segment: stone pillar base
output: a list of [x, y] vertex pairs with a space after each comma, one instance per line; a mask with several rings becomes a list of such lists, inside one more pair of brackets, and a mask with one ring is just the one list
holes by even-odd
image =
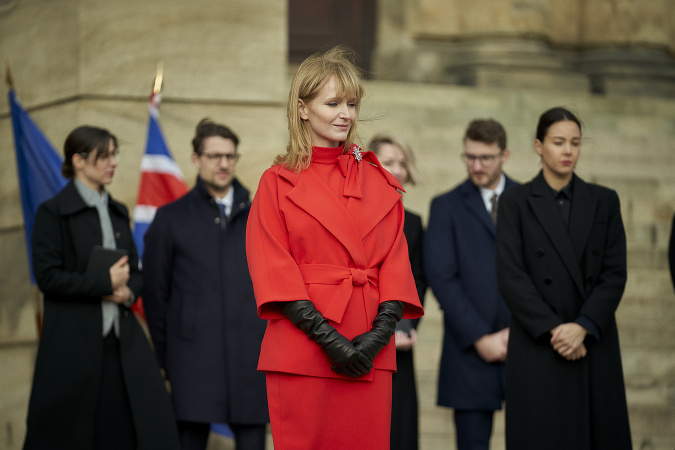
[[675, 97], [675, 61], [663, 52], [651, 49], [634, 49], [607, 49], [589, 50], [581, 53], [576, 64], [579, 71], [587, 74], [591, 82], [591, 91], [595, 93], [614, 95], [642, 95]]
[[422, 39], [416, 40], [414, 48], [399, 49], [394, 53], [376, 55], [375, 79], [439, 83], [472, 86], [552, 89], [557, 90], [578, 90], [582, 92], [588, 92], [590, 88], [589, 80], [585, 74], [570, 70], [563, 59], [553, 52], [547, 44], [538, 40], [509, 37], [491, 37], [466, 39], [457, 41], [426, 40]]

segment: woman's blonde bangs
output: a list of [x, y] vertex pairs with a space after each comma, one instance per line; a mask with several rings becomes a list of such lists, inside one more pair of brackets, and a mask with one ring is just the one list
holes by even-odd
[[301, 64], [292, 81], [287, 106], [287, 114], [290, 137], [286, 155], [278, 155], [275, 159], [275, 164], [281, 164], [290, 169], [297, 171], [305, 169], [310, 163], [312, 150], [310, 134], [306, 124], [300, 119], [298, 109], [298, 101], [310, 102], [317, 96], [319, 92], [333, 75], [336, 81], [336, 94], [338, 99], [344, 99], [355, 102], [356, 106], [357, 119], [353, 124], [344, 145], [347, 150], [355, 137], [360, 103], [365, 94], [365, 90], [362, 80], [361, 71], [356, 64], [357, 56], [355, 52], [338, 46], [324, 53], [320, 52], [309, 57]]

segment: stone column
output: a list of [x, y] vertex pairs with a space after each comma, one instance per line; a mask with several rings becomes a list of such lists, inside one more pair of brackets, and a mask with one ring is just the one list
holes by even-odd
[[571, 70], [566, 58], [550, 44], [556, 40], [566, 45], [573, 43], [579, 27], [577, 1], [552, 3], [547, 0], [485, 0], [478, 2], [471, 0], [417, 0], [413, 2], [398, 0], [380, 0], [380, 25], [375, 77], [390, 79], [482, 86], [569, 89], [588, 90], [588, 79], [583, 75]]
[[671, 1], [603, 0], [588, 0], [582, 3], [581, 26], [579, 40], [583, 50], [578, 54], [577, 65], [578, 70], [589, 75], [593, 92], [611, 94], [645, 94], [675, 96], [675, 62], [672, 56], [675, 49], [675, 10]]

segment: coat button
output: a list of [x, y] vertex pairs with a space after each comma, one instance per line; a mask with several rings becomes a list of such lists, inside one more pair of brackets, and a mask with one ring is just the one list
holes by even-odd
[[547, 285], [551, 285], [553, 280], [552, 277], [548, 276], [544, 278], [544, 283]]
[[120, 232], [116, 232], [115, 234], [115, 238], [118, 239], [121, 237], [121, 233]]
[[215, 219], [215, 223], [218, 224], [220, 224], [221, 221], [220, 217], [216, 217]]
[[538, 248], [536, 251], [536, 256], [541, 257], [543, 257], [545, 254], [544, 250], [542, 248]]
[[600, 249], [598, 248], [594, 248], [592, 252], [593, 255], [595, 256], [599, 256], [600, 254]]
[[125, 310], [123, 313], [124, 317], [128, 317], [129, 311]]
[[589, 276], [586, 276], [585, 281], [590, 284], [593, 283], [593, 277], [591, 275], [587, 275]]

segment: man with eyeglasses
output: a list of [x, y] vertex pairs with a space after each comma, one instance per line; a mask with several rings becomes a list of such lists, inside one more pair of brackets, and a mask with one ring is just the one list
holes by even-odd
[[498, 290], [495, 273], [495, 236], [499, 197], [503, 191], [516, 183], [504, 175], [501, 168], [511, 155], [506, 145], [506, 132], [500, 123], [491, 119], [478, 119], [471, 122], [465, 132], [462, 160], [466, 165], [469, 178], [452, 190], [433, 199], [425, 239], [425, 269], [427, 280], [444, 314], [444, 334], [438, 386], [438, 405], [453, 408], [458, 450], [488, 450], [492, 430], [494, 410], [501, 409], [504, 398], [504, 365], [507, 355], [510, 313]]
[[205, 450], [211, 423], [228, 423], [234, 434], [237, 450], [264, 450], [268, 417], [265, 376], [257, 370], [257, 362], [266, 323], [258, 318], [245, 252], [246, 225], [250, 208], [249, 192], [235, 177], [239, 139], [229, 128], [204, 118], [196, 127], [191, 160], [198, 173], [196, 184], [185, 196], [159, 209], [145, 236], [143, 271], [145, 279], [144, 305], [149, 328], [160, 363], [170, 384], [182, 449]]

